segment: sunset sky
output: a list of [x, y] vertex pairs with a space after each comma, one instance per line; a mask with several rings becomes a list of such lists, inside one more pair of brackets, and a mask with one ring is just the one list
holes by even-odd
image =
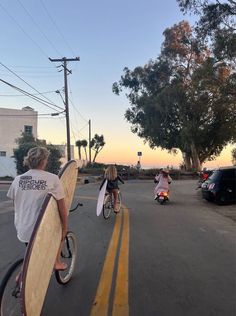
[[[48, 58], [73, 58], [79, 56], [81, 61], [68, 63], [68, 68], [72, 70], [72, 74], [68, 76], [69, 84], [70, 114], [71, 126], [71, 144], [80, 139], [88, 139], [88, 119], [92, 124], [92, 137], [95, 133], [104, 135], [106, 144], [96, 161], [108, 163], [136, 164], [138, 159], [137, 152], [142, 151], [141, 163], [143, 167], [179, 166], [182, 160], [181, 153], [174, 156], [160, 149], [152, 150], [140, 139], [130, 131], [130, 125], [124, 120], [124, 114], [129, 106], [128, 101], [124, 95], [118, 97], [112, 93], [112, 84], [120, 79], [124, 66], [132, 69], [137, 66], [142, 66], [151, 59], [155, 59], [159, 55], [163, 38], [163, 31], [184, 19], [194, 23], [194, 16], [183, 16], [175, 0], [126, 0], [114, 1], [110, 0], [92, 1], [70, 0], [66, 1], [60, 0], [37, 0], [2, 0], [0, 6], [0, 26], [2, 31], [0, 63], [0, 78], [24, 90], [33, 94], [40, 92], [48, 99], [59, 107], [64, 107], [61, 97], [54, 92], [64, 86], [63, 72], [57, 72], [62, 68], [57, 68], [61, 63], [51, 63]], [[0, 82], [0, 107], [19, 109], [25, 106], [32, 106], [39, 114], [54, 113], [58, 108], [51, 109], [27, 97], [21, 95], [16, 91]], [[62, 144], [66, 142], [65, 118], [61, 115], [57, 117], [47, 117], [39, 116], [38, 137], [54, 144]], [[229, 146], [216, 161], [206, 163], [207, 167], [215, 167], [231, 164], [231, 151], [233, 147]]]

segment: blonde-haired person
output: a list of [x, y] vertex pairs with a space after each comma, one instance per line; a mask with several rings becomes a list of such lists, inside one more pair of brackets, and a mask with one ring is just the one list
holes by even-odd
[[114, 198], [114, 209], [115, 213], [118, 213], [119, 211], [117, 207], [118, 196], [118, 192], [119, 188], [118, 185], [118, 181], [119, 181], [124, 184], [124, 182], [120, 176], [118, 175], [117, 170], [115, 165], [110, 165], [106, 168], [105, 172], [105, 176], [100, 186], [100, 190], [107, 179], [107, 185], [106, 189], [108, 192], [113, 194]]
[[[64, 199], [65, 196], [64, 191], [58, 176], [49, 172], [45, 171], [48, 160], [49, 152], [45, 147], [34, 147], [29, 150], [27, 156], [24, 160], [24, 164], [30, 167], [28, 171], [16, 177], [12, 183], [7, 194], [7, 196], [14, 201], [14, 222], [19, 240], [27, 245], [30, 239], [44, 199], [48, 193], [51, 193], [57, 202], [62, 225], [62, 240], [63, 242], [67, 232], [67, 212]], [[60, 262], [60, 256], [61, 248], [60, 246], [54, 268], [57, 270], [65, 270], [67, 267], [66, 263]]]

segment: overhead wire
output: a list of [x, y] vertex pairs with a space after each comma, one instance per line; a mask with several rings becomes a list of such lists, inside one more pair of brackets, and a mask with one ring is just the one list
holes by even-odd
[[0, 2], [0, 6], [5, 12], [16, 24], [27, 37], [35, 44], [44, 56], [46, 56], [47, 59], [48, 57], [48, 55], [46, 53], [38, 43], [29, 35], [17, 21], [7, 10]]
[[[51, 105], [55, 106], [54, 105], [34, 95], [33, 95], [26, 91], [13, 85], [10, 83], [2, 79], [0, 79], [0, 81], [9, 86], [12, 88], [13, 88], [29, 97], [30, 97], [36, 101], [52, 109], [53, 110], [58, 112], [58, 110], [57, 110], [51, 106], [49, 105]], [[64, 109], [60, 107], [57, 106], [58, 109], [59, 107], [59, 109], [64, 111]]]
[[[24, 97], [24, 95], [22, 94], [0, 94], [1, 97]], [[55, 93], [54, 89], [53, 91], [48, 91], [42, 92], [42, 94], [46, 94]], [[34, 93], [36, 94], [32, 94], [30, 95], [37, 96], [35, 95], [40, 95], [40, 93]]]
[[[53, 113], [48, 113], [42, 114], [44, 113], [40, 114], [39, 113], [35, 114], [34, 115], [32, 114], [0, 114], [0, 117], [33, 117], [46, 116], [50, 116], [51, 118], [52, 114]], [[59, 112], [58, 114], [60, 114]]]
[[67, 46], [73, 54], [74, 55], [76, 55], [71, 47], [67, 41], [57, 25], [52, 17], [49, 12], [47, 8], [42, 0], [40, 0], [41, 4], [49, 18], [51, 22], [54, 26], [57, 31]]
[[47, 36], [42, 30], [38, 23], [36, 23], [34, 19], [27, 9], [26, 8], [22, 3], [20, 0], [18, 0], [19, 3], [25, 11], [30, 18], [34, 24], [39, 30], [40, 32], [53, 48], [62, 58], [62, 55], [55, 46], [49, 39]]
[[46, 97], [35, 88], [23, 79], [13, 71], [1, 62], [0, 63], [3, 67], [4, 67], [9, 71], [12, 73], [18, 78], [26, 84], [31, 88], [42, 96], [47, 100], [50, 102], [44, 101], [46, 102], [61, 110], [62, 110], [62, 108], [58, 106], [49, 99]]
[[71, 99], [69, 96], [68, 98], [72, 105], [74, 109], [82, 119], [86, 122], [90, 121], [87, 119], [82, 115], [74, 104], [72, 100], [71, 97], [72, 98], [72, 93], [70, 86], [70, 83], [68, 79], [69, 92], [70, 90]]

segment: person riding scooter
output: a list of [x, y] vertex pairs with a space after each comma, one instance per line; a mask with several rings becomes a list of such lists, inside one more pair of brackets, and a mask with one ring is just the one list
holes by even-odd
[[169, 170], [167, 170], [161, 169], [159, 174], [155, 176], [154, 182], [158, 184], [156, 186], [154, 189], [154, 195], [155, 195], [154, 199], [157, 200], [158, 196], [161, 192], [165, 192], [168, 193], [169, 191], [169, 185], [172, 181], [171, 177], [169, 175]]

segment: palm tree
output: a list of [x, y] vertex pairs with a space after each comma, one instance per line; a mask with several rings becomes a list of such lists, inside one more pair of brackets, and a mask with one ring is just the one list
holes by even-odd
[[98, 154], [103, 148], [105, 144], [104, 137], [103, 135], [99, 136], [98, 134], [95, 134], [94, 138], [92, 139], [90, 143], [90, 147], [95, 150], [94, 159], [93, 157], [93, 161], [94, 163]]
[[87, 157], [87, 152], [86, 148], [88, 144], [87, 139], [86, 141], [85, 139], [81, 141], [81, 144], [84, 149], [85, 153], [86, 161], [88, 160]]
[[77, 140], [75, 144], [78, 148], [79, 161], [80, 159], [81, 161], [81, 153], [82, 141], [78, 140]]

